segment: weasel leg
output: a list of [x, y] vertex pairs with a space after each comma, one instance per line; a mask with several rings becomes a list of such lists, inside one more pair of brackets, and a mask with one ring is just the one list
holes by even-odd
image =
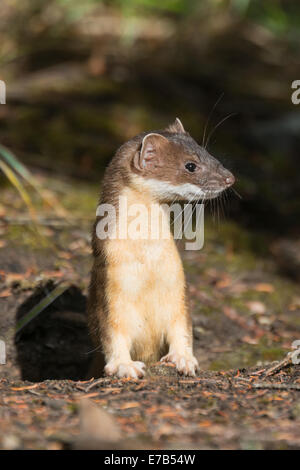
[[125, 336], [121, 334], [114, 333], [111, 337], [112, 338], [109, 344], [106, 344], [106, 355], [107, 363], [104, 369], [106, 375], [110, 376], [115, 375], [121, 378], [124, 377], [135, 378], [135, 379], [143, 377], [145, 374], [145, 363], [138, 361], [132, 361], [130, 354], [130, 346]]
[[165, 356], [161, 358], [161, 362], [170, 362], [176, 365], [177, 370], [180, 374], [188, 376], [195, 376], [198, 369], [199, 368], [197, 359], [193, 356], [192, 339], [192, 331], [188, 331], [187, 325], [175, 323], [171, 328], [168, 337], [170, 347], [169, 348], [169, 353]]

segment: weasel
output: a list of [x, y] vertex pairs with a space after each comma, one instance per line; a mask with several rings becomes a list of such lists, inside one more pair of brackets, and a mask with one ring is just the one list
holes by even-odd
[[[180, 375], [195, 376], [199, 364], [193, 354], [192, 324], [185, 297], [185, 280], [182, 263], [173, 237], [162, 237], [160, 228], [157, 239], [135, 239], [125, 236], [118, 236], [101, 239], [97, 236], [97, 225], [103, 218], [98, 215], [93, 229], [92, 246], [94, 261], [89, 289], [88, 304], [88, 317], [89, 327], [95, 347], [95, 357], [91, 376], [98, 377], [104, 374], [111, 376], [139, 378], [144, 377], [146, 365], [158, 361], [174, 363]], [[121, 223], [121, 217], [129, 218], [130, 207], [138, 203], [147, 208], [176, 200], [181, 201], [194, 201], [214, 198], [234, 183], [234, 176], [226, 169], [185, 131], [178, 117], [175, 122], [163, 130], [140, 134], [121, 146], [107, 167], [103, 181], [99, 205], [110, 204], [116, 209], [116, 219], [113, 223], [115, 230]], [[128, 213], [124, 214], [118, 205], [120, 195], [126, 199]], [[166, 222], [162, 214], [162, 225]]]

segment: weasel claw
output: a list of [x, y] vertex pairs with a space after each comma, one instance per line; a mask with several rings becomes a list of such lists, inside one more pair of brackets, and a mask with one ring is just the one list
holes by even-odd
[[145, 374], [145, 363], [138, 361], [132, 361], [127, 363], [113, 362], [109, 362], [105, 367], [105, 374], [109, 376], [115, 375], [120, 378], [135, 378], [133, 379], [142, 378]]
[[175, 353], [170, 353], [160, 359], [160, 362], [169, 362], [174, 363], [176, 367], [179, 374], [187, 376], [195, 376], [198, 368], [198, 363], [197, 359], [193, 356], [185, 356]]

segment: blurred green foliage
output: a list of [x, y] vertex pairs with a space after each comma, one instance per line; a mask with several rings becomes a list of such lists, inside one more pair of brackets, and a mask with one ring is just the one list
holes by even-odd
[[234, 14], [238, 17], [245, 18], [258, 22], [268, 28], [273, 32], [278, 34], [289, 31], [292, 28], [298, 29], [300, 21], [300, 10], [298, 1], [288, 0], [199, 0], [165, 0], [162, 2], [155, 0], [87, 0], [83, 2], [80, 0], [55, 0], [67, 11], [70, 18], [77, 19], [88, 11], [98, 5], [102, 5], [119, 9], [124, 15], [150, 13], [158, 15], [167, 14], [172, 14], [178, 17], [186, 17], [192, 15], [207, 15], [214, 14], [222, 10]]
[[8, 85], [7, 105], [0, 107], [0, 142], [15, 152], [26, 165], [35, 165], [58, 174], [99, 180], [107, 162], [122, 143], [140, 132], [164, 127], [178, 115], [195, 139], [201, 142], [206, 121], [214, 104], [220, 95], [224, 94], [209, 122], [208, 133], [227, 115], [234, 113], [238, 115], [223, 123], [214, 134], [209, 150], [235, 173], [239, 192], [243, 195], [242, 210], [238, 213], [239, 220], [246, 215], [249, 223], [260, 223], [264, 226], [295, 227], [300, 219], [299, 172], [295, 172], [298, 157], [300, 122], [298, 108], [291, 103], [291, 82], [300, 78], [300, 2], [289, 0], [168, 0], [161, 2], [150, 0], [32, 0], [4, 0], [0, 12], [1, 72]]

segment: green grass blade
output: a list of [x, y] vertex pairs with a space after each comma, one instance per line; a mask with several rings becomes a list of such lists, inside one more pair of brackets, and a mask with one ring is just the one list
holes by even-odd
[[12, 170], [5, 162], [0, 159], [0, 168], [14, 187], [16, 188], [23, 200], [27, 206], [31, 216], [34, 220], [36, 219], [36, 215], [35, 210], [28, 193], [20, 181], [17, 176]]
[[7, 148], [0, 144], [0, 153], [4, 158], [8, 164], [26, 180], [27, 180], [29, 183], [32, 178], [29, 172], [23, 164], [19, 161], [15, 155], [10, 152]]
[[25, 327], [27, 324], [35, 318], [42, 312], [71, 286], [69, 283], [61, 283], [55, 288], [47, 295], [36, 305], [25, 315], [17, 322], [16, 329], [16, 333], [19, 333], [21, 329]]
[[17, 173], [24, 178], [26, 182], [30, 184], [44, 201], [48, 204], [48, 206], [52, 207], [58, 215], [65, 216], [67, 215], [65, 209], [60, 205], [55, 197], [45, 196], [44, 192], [38, 183], [35, 179], [27, 169], [18, 159], [12, 152], [2, 145], [0, 143], [0, 154], [10, 166]]

